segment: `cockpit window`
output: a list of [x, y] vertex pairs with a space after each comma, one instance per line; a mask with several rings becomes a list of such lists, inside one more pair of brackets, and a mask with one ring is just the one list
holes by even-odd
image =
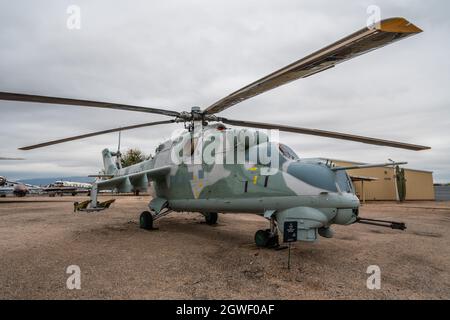
[[298, 160], [300, 159], [296, 153], [289, 147], [288, 146], [283, 144], [279, 144], [279, 149], [282, 155], [285, 157], [290, 160]]
[[353, 185], [350, 178], [346, 172], [344, 171], [337, 171], [336, 174], [336, 181], [338, 185], [341, 192], [348, 193], [354, 193], [353, 186]]

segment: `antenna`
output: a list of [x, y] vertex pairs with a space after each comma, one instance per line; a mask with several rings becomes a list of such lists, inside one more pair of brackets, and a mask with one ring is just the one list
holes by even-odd
[[119, 131], [118, 140], [118, 153], [120, 153], [121, 139], [121, 131]]

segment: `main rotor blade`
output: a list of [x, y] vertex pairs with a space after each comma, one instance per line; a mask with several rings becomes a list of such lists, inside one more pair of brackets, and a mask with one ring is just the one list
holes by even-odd
[[352, 141], [381, 146], [385, 146], [402, 149], [406, 149], [415, 151], [419, 151], [431, 149], [430, 147], [399, 142], [380, 139], [361, 136], [342, 133], [315, 129], [311, 129], [281, 125], [246, 121], [234, 120], [219, 118], [221, 122], [232, 125], [263, 129], [277, 129], [281, 131], [288, 132], [310, 135], [332, 138], [336, 139]]
[[82, 135], [75, 136], [61, 139], [42, 143], [24, 147], [18, 149], [21, 150], [30, 150], [44, 147], [48, 146], [67, 142], [86, 138], [106, 134], [116, 132], [121, 132], [121, 131], [134, 129], [153, 126], [157, 125], [175, 123], [175, 120], [165, 120], [167, 121], [162, 121], [147, 123], [136, 125], [105, 130], [91, 133]]
[[334, 67], [336, 65], [345, 61], [413, 35], [423, 31], [403, 18], [391, 18], [380, 22], [372, 27], [367, 27], [345, 38], [283, 68], [231, 94], [215, 103], [207, 108], [203, 113], [210, 114], [215, 114], [243, 101], [278, 87], [301, 78], [305, 78]]
[[158, 114], [177, 117], [180, 113], [176, 111], [137, 106], [113, 103], [84, 100], [65, 98], [45, 96], [22, 94], [18, 93], [0, 92], [0, 100], [15, 101], [26, 102], [41, 103], [50, 104], [69, 105], [86, 107], [90, 107], [111, 109], [132, 111], [139, 112]]
[[22, 160], [26, 160], [23, 158], [12, 158], [4, 157], [0, 157], [0, 160], [12, 160], [10, 161], [19, 160], [17, 161]]
[[341, 171], [354, 170], [365, 169], [376, 168], [391, 167], [403, 165], [407, 165], [409, 163], [405, 162], [391, 162], [389, 163], [376, 164], [356, 165], [337, 167], [332, 168], [333, 171]]

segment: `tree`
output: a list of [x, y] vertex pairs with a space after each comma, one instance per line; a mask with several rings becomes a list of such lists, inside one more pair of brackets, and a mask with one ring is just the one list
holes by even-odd
[[122, 155], [121, 160], [122, 167], [127, 167], [138, 163], [143, 161], [147, 159], [147, 156], [140, 150], [136, 148], [137, 149], [130, 149], [128, 150]]
[[406, 198], [406, 185], [405, 170], [402, 168], [401, 170], [399, 166], [396, 166], [396, 174], [395, 178], [397, 179], [397, 186], [399, 198], [400, 202], [404, 202]]

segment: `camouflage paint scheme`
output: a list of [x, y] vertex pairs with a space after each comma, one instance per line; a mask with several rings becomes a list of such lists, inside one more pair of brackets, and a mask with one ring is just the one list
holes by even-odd
[[[319, 160], [301, 160], [288, 147], [266, 139], [262, 141], [258, 137], [267, 137], [264, 132], [245, 129], [225, 129], [222, 124], [204, 126], [199, 133], [186, 132], [176, 139], [167, 141], [159, 146], [151, 159], [129, 167], [118, 169], [113, 161], [111, 152], [106, 149], [102, 151], [106, 174], [114, 175], [112, 179], [96, 183], [99, 190], [113, 188], [120, 192], [130, 192], [134, 190], [145, 191], [151, 180], [155, 196], [148, 206], [157, 215], [164, 207], [176, 211], [236, 213], [252, 213], [262, 215], [268, 218], [274, 217], [278, 223], [278, 227], [282, 233], [284, 220], [298, 221], [299, 229], [299, 240], [316, 241], [319, 229], [326, 229], [333, 224], [349, 225], [355, 222], [358, 214], [359, 201], [355, 194], [351, 181], [345, 171], [332, 171], [332, 164]], [[205, 149], [212, 141], [209, 137], [218, 133], [223, 135], [238, 136], [242, 134], [256, 134], [256, 139], [252, 142], [240, 143], [234, 139], [226, 140], [225, 146], [219, 146], [224, 152], [220, 157], [231, 154], [232, 161], [228, 164], [226, 160], [199, 164], [189, 164], [190, 159], [182, 158], [186, 163], [177, 164], [172, 155], [183, 148], [182, 139], [188, 140], [200, 137]], [[257, 161], [249, 162], [248, 156], [253, 147], [269, 154], [274, 151], [279, 160], [277, 168], [270, 168], [270, 164], [262, 164]], [[236, 164], [236, 155], [239, 148], [245, 152], [247, 160], [243, 164]]]

